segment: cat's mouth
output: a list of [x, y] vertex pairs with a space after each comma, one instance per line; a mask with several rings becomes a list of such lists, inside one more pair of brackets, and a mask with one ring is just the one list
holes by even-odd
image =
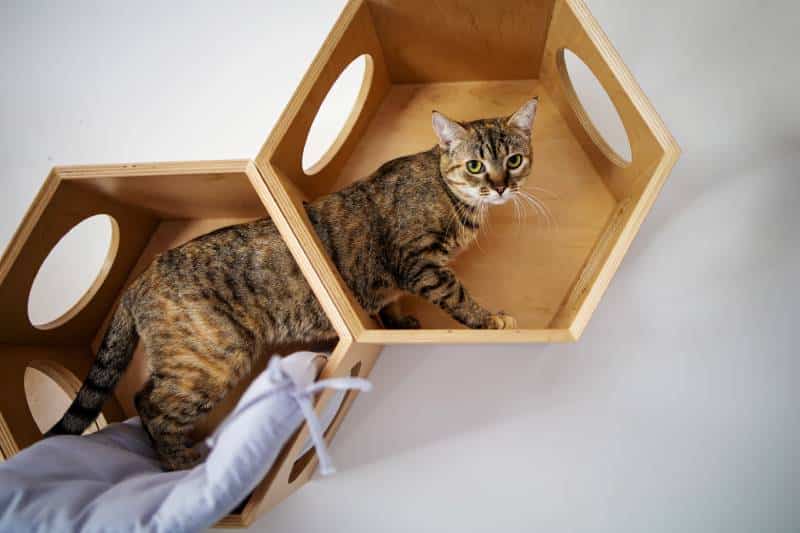
[[505, 191], [502, 195], [495, 193], [487, 197], [482, 198], [483, 201], [491, 205], [502, 205], [510, 201], [513, 197], [514, 193], [510, 191]]
[[494, 190], [490, 192], [486, 190], [480, 191], [474, 191], [470, 190], [466, 191], [458, 191], [462, 194], [456, 194], [463, 200], [473, 206], [486, 205], [502, 205], [512, 200], [517, 194], [517, 190], [513, 190], [509, 188], [500, 193]]

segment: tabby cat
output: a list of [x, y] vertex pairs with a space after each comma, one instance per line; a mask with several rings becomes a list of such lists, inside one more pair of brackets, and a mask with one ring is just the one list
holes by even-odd
[[[333, 341], [336, 334], [273, 223], [267, 218], [218, 230], [161, 254], [124, 294], [90, 371], [74, 402], [48, 434], [80, 434], [95, 418], [130, 361], [137, 339], [143, 342], [148, 359], [149, 379], [134, 401], [163, 467], [168, 470], [188, 468], [200, 461], [200, 454], [190, 446], [189, 433], [198, 419], [214, 407], [237, 382], [250, 373], [256, 359], [268, 345]], [[417, 319], [400, 313], [395, 301], [404, 291], [427, 299], [470, 328], [516, 328], [515, 319], [501, 312], [492, 313], [474, 301], [447, 264], [475, 238], [486, 206], [504, 203], [517, 194], [531, 167], [531, 131], [538, 101], [535, 97], [510, 116], [459, 123], [433, 111], [432, 124], [440, 142], [430, 150], [386, 162], [369, 178], [306, 205], [307, 214], [332, 261], [362, 307], [391, 328], [419, 328]]]

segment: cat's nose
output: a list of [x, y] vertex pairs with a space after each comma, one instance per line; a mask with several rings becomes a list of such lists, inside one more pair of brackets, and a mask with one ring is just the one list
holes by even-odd
[[493, 187], [495, 191], [496, 190], [499, 196], [502, 196], [504, 192], [507, 188], [505, 185], [496, 185]]

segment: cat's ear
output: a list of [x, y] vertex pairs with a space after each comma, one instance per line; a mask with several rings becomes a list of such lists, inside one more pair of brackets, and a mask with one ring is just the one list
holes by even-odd
[[528, 136], [530, 137], [535, 116], [538, 105], [538, 97], [534, 97], [526, 102], [523, 106], [510, 116], [507, 122], [509, 126], [513, 127], [522, 131]]
[[432, 111], [432, 122], [433, 128], [439, 140], [440, 147], [444, 149], [449, 149], [453, 143], [466, 139], [467, 135], [466, 129], [458, 123], [449, 119], [438, 111]]

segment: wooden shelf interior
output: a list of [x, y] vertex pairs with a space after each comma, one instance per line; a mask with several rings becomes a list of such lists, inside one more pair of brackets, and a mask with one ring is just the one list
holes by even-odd
[[[366, 342], [545, 342], [578, 338], [679, 152], [676, 145], [581, 0], [510, 0], [500, 3], [446, 0], [431, 5], [421, 0], [354, 0], [348, 4], [255, 162], [272, 194], [295, 255], [304, 257], [306, 275], [331, 301], [355, 336]], [[406, 296], [401, 304], [420, 319], [423, 330], [384, 331], [358, 306], [320, 246], [301, 204], [367, 177], [387, 160], [431, 148], [437, 142], [429, 122], [432, 109], [461, 120], [508, 115], [535, 94], [541, 98], [533, 133], [534, 165], [525, 189], [545, 205], [551, 220], [529, 207], [520, 218], [511, 204], [490, 209], [489, 221], [477, 242], [453, 264], [464, 284], [487, 309], [507, 311], [517, 318], [520, 329], [514, 334], [468, 331], [428, 302]], [[363, 55], [367, 58], [362, 87], [347, 121], [328, 153], [308, 173], [302, 169], [301, 158], [308, 131], [326, 94], [346, 65]], [[574, 91], [564, 64], [564, 50], [571, 50], [591, 68], [620, 115], [631, 144], [632, 162], [621, 160], [597, 132]]]
[[[7, 366], [0, 378], [0, 450], [6, 458], [41, 439], [42, 434], [26, 399], [25, 381], [26, 369], [35, 370], [38, 381], [34, 383], [28, 370], [28, 387], [53, 380], [37, 388], [30, 402], [43, 417], [54, 420], [61, 414], [45, 411], [49, 407], [64, 410], [64, 395], [74, 397], [93, 359], [121, 293], [160, 253], [220, 227], [268, 216], [261, 197], [266, 192], [257, 170], [250, 161], [193, 162], [54, 168], [0, 263], [0, 298], [4, 319], [0, 331], [0, 354]], [[82, 300], [65, 319], [49, 329], [33, 327], [27, 316], [27, 299], [34, 276], [42, 262], [61, 237], [82, 220], [98, 214], [108, 214], [116, 223], [116, 254], [110, 257], [106, 275], [99, 277], [90, 291], [94, 296]], [[287, 444], [267, 477], [223, 524], [244, 526], [262, 512], [287, 496], [309, 479], [317, 461], [313, 452], [297, 461], [301, 443], [309, 436], [303, 427]], [[267, 355], [310, 349], [332, 352], [321, 377], [332, 377], [354, 373], [367, 377], [381, 349], [376, 345], [353, 346], [351, 342], [335, 342], [324, 345], [269, 346], [252, 376], [240, 383], [201, 423], [194, 435], [199, 438], [210, 433], [235, 405], [260, 368], [266, 367]], [[115, 396], [104, 406], [102, 423], [122, 420], [137, 414], [132, 399], [148, 377], [143, 347], [137, 344], [132, 362], [115, 390]], [[330, 440], [355, 397], [349, 395], [325, 436]], [[317, 407], [322, 411], [332, 394], [322, 394]]]

